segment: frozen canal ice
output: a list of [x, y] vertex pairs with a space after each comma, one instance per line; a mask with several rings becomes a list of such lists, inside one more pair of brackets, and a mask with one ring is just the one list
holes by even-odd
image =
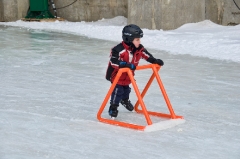
[[[163, 59], [165, 64], [160, 71], [161, 77], [176, 114], [184, 116], [186, 120], [185, 124], [166, 130], [147, 133], [104, 124], [97, 121], [96, 114], [110, 86], [109, 82], [105, 80], [105, 75], [110, 49], [118, 43], [100, 40], [68, 34], [59, 33], [0, 26], [0, 142], [0, 159], [22, 158], [26, 159], [39, 158], [67, 158], [71, 159], [80, 158], [97, 158], [101, 159], [110, 158], [140, 158], [199, 159], [205, 158], [212, 159], [240, 159], [240, 72], [240, 63], [225, 61], [215, 60], [187, 55], [175, 55], [162, 51], [149, 50], [155, 57]], [[168, 112], [155, 81], [144, 99], [149, 110]], [[146, 124], [142, 115], [129, 112], [121, 107], [118, 120]], [[136, 72], [136, 81], [141, 89], [149, 79], [150, 71]], [[131, 98], [133, 103], [137, 100], [132, 90]], [[107, 117], [107, 109], [102, 116]], [[162, 119], [153, 118], [154, 122]], [[141, 65], [147, 63], [142, 61]]]

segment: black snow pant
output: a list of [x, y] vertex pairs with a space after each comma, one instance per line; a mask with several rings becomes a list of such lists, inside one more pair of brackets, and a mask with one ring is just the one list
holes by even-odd
[[117, 84], [114, 89], [111, 95], [111, 104], [114, 104], [119, 105], [120, 102], [123, 98], [123, 100], [128, 99], [129, 99], [129, 95], [131, 91], [131, 87], [130, 89], [129, 85], [123, 86], [124, 85], [119, 85]]

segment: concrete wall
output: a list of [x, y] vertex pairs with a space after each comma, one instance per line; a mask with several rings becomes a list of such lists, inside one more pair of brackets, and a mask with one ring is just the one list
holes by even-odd
[[17, 0], [9, 0], [11, 1], [7, 0], [2, 0], [3, 2], [3, 11], [4, 15], [3, 20], [6, 21], [12, 21], [17, 19], [17, 11], [16, 13], [17, 9]]
[[3, 2], [0, 0], [0, 22], [3, 21], [4, 21], [3, 18], [3, 13], [4, 15], [3, 10]]
[[[122, 15], [123, 16], [127, 17], [127, 0], [78, 0], [77, 2], [70, 6], [66, 8], [57, 10], [58, 16], [59, 16], [68, 20], [69, 21], [95, 21], [104, 18], [111, 18]], [[2, 17], [1, 21], [15, 21], [25, 17], [26, 16], [29, 5], [29, 0], [0, 0], [0, 14], [0, 18]], [[54, 0], [55, 4], [57, 8], [65, 6], [73, 2], [75, 0]], [[1, 5], [2, 2], [3, 5]]]
[[29, 0], [17, 0], [18, 4], [18, 12], [17, 19], [19, 19], [24, 18], [27, 14], [27, 13], [29, 6]]
[[[240, 11], [234, 4], [233, 0], [78, 0], [77, 2], [70, 6], [66, 8], [58, 10], [58, 16], [62, 17], [70, 21], [95, 21], [104, 18], [112, 18], [120, 15], [128, 17], [128, 24], [133, 23], [138, 25], [143, 28], [156, 29], [162, 29], [166, 30], [173, 29], [177, 28], [186, 23], [198, 22], [203, 20], [208, 19], [216, 23], [224, 25], [229, 25], [240, 24]], [[0, 0], [0, 21], [15, 21], [25, 17], [29, 6], [29, 0]], [[54, 0], [57, 8], [68, 5], [75, 0]], [[240, 0], [235, 0], [238, 5], [240, 6]]]
[[[225, 25], [233, 25], [240, 24], [240, 11], [234, 4], [233, 0], [128, 0], [128, 23], [131, 24], [131, 23], [136, 24], [143, 28], [154, 29], [162, 29], [166, 30], [175, 29], [186, 23], [198, 22], [203, 20], [208, 19], [218, 24]], [[240, 6], [240, 0], [235, 0], [238, 5]]]
[[[15, 21], [20, 19], [26, 16], [27, 11], [29, 6], [29, 0], [0, 0], [0, 21]], [[2, 17], [1, 15], [2, 13]]]
[[133, 0], [129, 0], [128, 3], [128, 23], [133, 23], [139, 25], [144, 28], [155, 29], [163, 29], [165, 30], [174, 29], [186, 23], [192, 22], [196, 22], [201, 21], [205, 19], [205, 0], [149, 0], [151, 1], [145, 0], [139, 0], [135, 1]]
[[[209, 19], [214, 22], [218, 24], [225, 25], [235, 25], [240, 23], [240, 11], [236, 6], [233, 1], [234, 0], [206, 0], [206, 19]], [[235, 0], [235, 1], [238, 5], [240, 8], [240, 0]]]
[[162, 2], [162, 8], [161, 6], [162, 11], [161, 12], [162, 16], [161, 29], [173, 29], [177, 28], [186, 23], [190, 23], [202, 21], [205, 19], [205, 0], [161, 0]]
[[[103, 18], [112, 18], [118, 16], [123, 16], [127, 17], [127, 0], [78, 0], [77, 2], [70, 6], [66, 8], [57, 10], [58, 16], [59, 16], [70, 21], [96, 21]], [[73, 2], [75, 0], [55, 0], [54, 3], [55, 1], [56, 8], [62, 7], [67, 5]]]

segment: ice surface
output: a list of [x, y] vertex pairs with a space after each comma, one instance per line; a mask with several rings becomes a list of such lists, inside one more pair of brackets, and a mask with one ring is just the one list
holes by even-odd
[[[168, 52], [150, 49], [149, 50], [155, 57], [163, 59], [165, 64], [160, 71], [161, 78], [176, 114], [184, 116], [186, 123], [162, 131], [142, 132], [101, 123], [97, 121], [96, 114], [110, 86], [109, 82], [104, 79], [110, 50], [117, 42], [93, 39], [76, 35], [15, 27], [8, 27], [0, 26], [0, 154], [0, 158], [3, 159], [62, 158], [74, 159], [81, 158], [97, 158], [101, 159], [110, 158], [128, 158], [135, 159], [142, 158], [157, 159], [161, 158], [176, 159], [186, 158], [191, 159], [200, 159], [204, 158], [211, 159], [239, 159], [240, 155], [240, 79], [240, 63], [233, 60], [217, 60], [204, 57], [176, 54], [172, 52]], [[155, 81], [144, 99], [146, 105], [149, 110], [169, 113]], [[146, 124], [143, 115], [128, 111], [120, 106], [118, 120], [139, 124]], [[141, 91], [152, 72], [149, 71], [138, 71], [135, 77]], [[227, 34], [227, 31], [237, 27], [225, 27], [222, 31], [231, 39], [239, 40], [236, 34]], [[169, 31], [167, 38], [175, 34], [174, 38], [182, 40], [187, 36]], [[168, 121], [165, 119], [151, 117], [154, 123]], [[131, 97], [132, 102], [137, 101], [133, 91]], [[208, 36], [203, 37], [207, 41], [198, 45], [208, 44]], [[206, 50], [197, 50], [205, 56]], [[108, 117], [106, 109], [102, 117]], [[235, 52], [230, 46], [228, 52]], [[42, 24], [51, 28], [52, 24]], [[223, 44], [219, 44], [219, 47], [228, 47]], [[152, 36], [153, 40], [155, 31], [151, 31]], [[210, 36], [215, 36], [219, 33], [214, 33]], [[202, 31], [203, 35], [209, 32]], [[146, 64], [143, 60], [140, 64]], [[95, 28], [101, 29], [100, 25]]]

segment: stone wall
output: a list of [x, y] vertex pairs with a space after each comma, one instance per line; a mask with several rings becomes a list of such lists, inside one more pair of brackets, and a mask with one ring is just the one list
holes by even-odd
[[[240, 12], [232, 0], [128, 0], [128, 23], [136, 24], [143, 28], [154, 29], [162, 29], [166, 30], [175, 29], [186, 23], [192, 23], [202, 21], [208, 19], [218, 24], [225, 25], [233, 25], [240, 24]], [[240, 6], [240, 0], [235, 0], [238, 5]]]
[[[218, 24], [225, 25], [232, 25], [239, 24], [240, 22], [240, 11], [234, 3], [233, 0], [206, 0], [206, 19], [209, 19], [214, 22]], [[238, 5], [240, 8], [240, 0], [235, 0], [235, 1]]]
[[[29, 0], [1, 0], [0, 3], [0, 21], [15, 21], [20, 19], [26, 16], [27, 11], [29, 6]], [[2, 17], [1, 15], [2, 13]]]
[[3, 16], [4, 15], [3, 10], [3, 2], [0, 0], [0, 22], [4, 21]]
[[[66, 8], [57, 10], [58, 16], [59, 16], [70, 21], [75, 21], [73, 22], [80, 21], [95, 21], [99, 20], [103, 18], [112, 18], [118, 16], [122, 16], [127, 17], [127, 0], [78, 0], [77, 2], [70, 6]], [[75, 0], [54, 0], [57, 9], [58, 8], [59, 8], [67, 5], [73, 2]]]
[[[104, 18], [112, 18], [118, 16], [123, 16], [127, 17], [127, 0], [78, 0], [77, 2], [70, 6], [62, 9], [57, 10], [58, 16], [64, 18], [69, 21], [95, 21]], [[25, 17], [27, 13], [27, 11], [29, 7], [29, 0], [0, 0], [0, 20], [3, 21], [15, 21]], [[75, 1], [73, 0], [54, 0], [56, 8], [59, 8], [65, 6]]]
[[[57, 10], [58, 16], [62, 17], [70, 21], [94, 21], [99, 20], [103, 18], [112, 18], [118, 16], [124, 16], [128, 18], [128, 24], [133, 23], [138, 25], [143, 28], [156, 29], [162, 29], [166, 30], [175, 29], [186, 23], [190, 23], [202, 21], [208, 19], [218, 24], [225, 25], [235, 25], [240, 23], [240, 11], [234, 4], [233, 0], [78, 0], [77, 2], [70, 6], [66, 8]], [[25, 17], [27, 13], [29, 6], [29, 0], [0, 0], [0, 21], [15, 21]], [[73, 2], [75, 0], [54, 0], [56, 7], [59, 8], [67, 5]], [[238, 5], [240, 6], [240, 0], [235, 0]]]
[[2, 1], [3, 5], [3, 11], [4, 15], [3, 20], [6, 21], [12, 21], [17, 19], [17, 0], [10, 0], [12, 1], [6, 0], [2, 0], [3, 2]]
[[17, 15], [17, 19], [19, 19], [24, 18], [27, 14], [27, 12], [29, 8], [29, 0], [16, 0], [18, 1], [17, 12], [18, 10]]
[[145, 0], [139, 0], [135, 1], [133, 0], [129, 0], [128, 3], [128, 23], [133, 23], [138, 25], [144, 28], [155, 29], [163, 29], [165, 30], [174, 29], [186, 23], [195, 22], [201, 21], [205, 19], [205, 0], [153, 0], [149, 1]]

